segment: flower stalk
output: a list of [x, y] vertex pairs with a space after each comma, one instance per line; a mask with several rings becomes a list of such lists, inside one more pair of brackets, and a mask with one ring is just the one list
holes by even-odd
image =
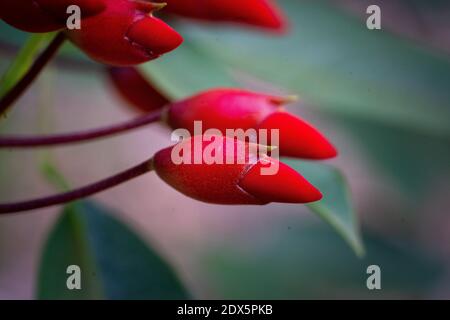
[[0, 214], [4, 214], [21, 212], [57, 205], [63, 204], [85, 198], [98, 193], [114, 187], [149, 172], [153, 170], [152, 159], [150, 159], [136, 166], [110, 177], [86, 186], [70, 191], [40, 198], [17, 202], [0, 204]]
[[40, 136], [0, 136], [0, 148], [24, 148], [50, 146], [55, 146], [82, 142], [114, 135], [119, 134], [134, 129], [142, 127], [151, 123], [161, 120], [162, 110], [157, 111], [153, 112], [122, 123], [111, 125], [106, 127], [70, 133]]

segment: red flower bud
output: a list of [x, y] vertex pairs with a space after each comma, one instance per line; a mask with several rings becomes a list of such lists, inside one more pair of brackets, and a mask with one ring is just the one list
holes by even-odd
[[143, 112], [149, 112], [157, 110], [170, 103], [170, 101], [147, 81], [141, 73], [135, 67], [108, 67], [107, 72], [112, 84], [123, 98], [132, 106], [137, 110]]
[[66, 20], [69, 15], [65, 12], [70, 5], [76, 5], [80, 7], [83, 18], [97, 14], [105, 8], [105, 0], [17, 0], [0, 0], [0, 18], [16, 28], [29, 32], [49, 32], [64, 29], [66, 25]]
[[[335, 157], [337, 155], [337, 151], [333, 145], [315, 128], [300, 118], [287, 112], [279, 111], [273, 113], [264, 119], [259, 125], [258, 129], [267, 129], [267, 130], [279, 128], [280, 130], [280, 142], [279, 144], [280, 152], [283, 156], [304, 158], [311, 159], [326, 159]], [[269, 135], [268, 144], [271, 144], [270, 135]]]
[[[324, 159], [336, 156], [337, 152], [331, 143], [315, 128], [303, 120], [284, 111], [282, 107], [289, 99], [237, 89], [214, 89], [199, 94], [181, 101], [171, 104], [168, 109], [167, 122], [173, 128], [186, 128], [194, 135], [194, 121], [202, 121], [203, 130], [214, 128], [218, 129], [225, 135], [227, 129], [279, 129], [279, 151], [281, 155], [295, 157], [311, 159]], [[269, 139], [268, 144], [272, 144]]]
[[117, 65], [134, 65], [154, 59], [178, 47], [182, 42], [182, 37], [173, 29], [161, 20], [152, 16], [152, 12], [165, 5], [137, 0], [108, 0], [105, 11], [95, 16], [84, 19], [81, 30], [68, 30], [67, 34], [71, 41], [79, 47], [93, 59], [106, 64]]
[[[185, 195], [200, 201], [217, 204], [266, 204], [272, 202], [297, 203], [305, 203], [319, 200], [323, 197], [320, 192], [297, 172], [283, 163], [266, 156], [258, 158], [257, 154], [252, 151], [248, 143], [234, 139], [221, 136], [197, 136], [185, 140], [174, 146], [162, 150], [155, 154], [153, 161], [153, 167], [160, 178], [177, 190]], [[222, 163], [206, 163], [205, 154], [219, 152], [223, 152], [218, 157]], [[271, 175], [265, 175], [260, 169], [274, 166], [278, 169]], [[173, 159], [174, 153], [183, 157], [185, 162], [175, 163]], [[203, 158], [200, 163], [195, 163], [195, 157], [199, 156]], [[207, 150], [213, 147], [215, 151]]]
[[255, 26], [278, 30], [283, 30], [286, 24], [285, 19], [279, 9], [272, 0], [241, 0], [237, 1], [225, 0], [210, 0], [206, 1], [198, 0], [165, 0], [168, 4], [166, 11], [172, 13], [182, 16], [209, 21], [235, 22]]

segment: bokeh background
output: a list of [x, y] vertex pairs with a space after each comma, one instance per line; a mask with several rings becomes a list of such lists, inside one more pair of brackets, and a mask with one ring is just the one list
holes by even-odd
[[[450, 293], [450, 3], [446, 1], [392, 0], [380, 1], [350, 0], [323, 1], [278, 0], [291, 20], [290, 33], [283, 37], [237, 26], [214, 26], [169, 18], [186, 40], [180, 49], [140, 68], [159, 88], [174, 98], [181, 98], [205, 88], [219, 86], [238, 86], [277, 93], [299, 94], [301, 101], [288, 109], [317, 125], [340, 149], [340, 156], [328, 163], [341, 169], [349, 183], [352, 201], [366, 249], [366, 256], [359, 258], [333, 228], [303, 206], [273, 204], [265, 206], [218, 206], [197, 202], [178, 193], [150, 174], [93, 197], [134, 231], [173, 268], [194, 298], [304, 299], [315, 298], [380, 298], [449, 299]], [[89, 61], [69, 46], [47, 69], [0, 124], [0, 133], [35, 133], [68, 132], [115, 123], [138, 115], [115, 92], [106, 76], [105, 67]], [[170, 143], [170, 131], [157, 124], [121, 136], [79, 145], [42, 150], [0, 150], [0, 200], [4, 202], [53, 193], [56, 189], [43, 175], [42, 164], [51, 160], [72, 186], [80, 186], [137, 164]], [[51, 208], [30, 213], [0, 216], [0, 299], [36, 299], [38, 270], [48, 235], [62, 208]], [[0, 23], [0, 69], [6, 69], [26, 35]], [[366, 27], [366, 7], [377, 3], [382, 9], [382, 30], [369, 31]], [[366, 267], [371, 264], [379, 265], [382, 272], [382, 290], [369, 291], [366, 287]]]

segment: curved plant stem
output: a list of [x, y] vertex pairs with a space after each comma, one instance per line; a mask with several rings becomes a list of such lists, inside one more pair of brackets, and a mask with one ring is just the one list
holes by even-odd
[[105, 179], [95, 183], [70, 191], [41, 198], [18, 202], [0, 204], [0, 214], [14, 213], [52, 206], [66, 203], [81, 199], [103, 191], [109, 189], [146, 173], [152, 171], [152, 159], [148, 160], [127, 170]]
[[42, 70], [53, 57], [64, 42], [66, 36], [62, 33], [58, 33], [49, 45], [36, 60], [24, 76], [16, 83], [14, 87], [3, 96], [0, 100], [0, 115], [4, 114], [9, 107], [22, 95], [29, 86], [36, 78]]
[[21, 148], [32, 147], [53, 146], [72, 143], [77, 143], [113, 135], [141, 127], [160, 120], [163, 112], [159, 110], [148, 114], [125, 122], [101, 128], [77, 132], [56, 135], [36, 136], [0, 136], [0, 148]]

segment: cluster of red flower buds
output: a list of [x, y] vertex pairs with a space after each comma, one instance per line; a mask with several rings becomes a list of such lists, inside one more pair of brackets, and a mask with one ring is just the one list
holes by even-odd
[[[62, 30], [72, 42], [93, 59], [102, 63], [113, 65], [133, 65], [149, 61], [177, 48], [182, 42], [182, 37], [173, 29], [164, 22], [151, 14], [165, 5], [160, 3], [154, 3], [143, 0], [18, 0], [1, 0], [0, 5], [0, 18], [6, 22], [19, 29], [30, 32], [46, 32]], [[67, 8], [72, 5], [76, 5], [80, 8], [82, 21], [80, 29], [66, 30], [66, 21], [68, 17]]]
[[194, 135], [194, 121], [201, 121], [203, 129], [218, 129], [226, 136], [226, 129], [241, 129], [245, 130], [252, 129], [280, 129], [279, 149], [282, 156], [309, 159], [326, 159], [335, 157], [337, 152], [333, 145], [314, 127], [302, 119], [284, 110], [284, 105], [292, 101], [294, 97], [286, 97], [263, 94], [240, 89], [211, 89], [180, 101], [170, 103], [168, 98], [156, 88], [138, 71], [134, 68], [108, 68], [108, 75], [114, 87], [125, 100], [135, 109], [142, 112], [149, 112], [165, 108], [165, 120], [172, 129], [183, 128], [187, 129]]
[[[281, 156], [320, 160], [335, 157], [337, 152], [333, 145], [315, 128], [307, 122], [283, 109], [283, 105], [293, 99], [289, 98], [258, 93], [240, 89], [212, 89], [173, 103], [161, 93], [134, 68], [112, 68], [108, 73], [115, 88], [135, 109], [146, 112], [162, 109], [164, 114], [163, 119], [172, 129], [185, 128], [195, 137], [196, 133], [194, 123], [200, 121], [204, 130], [217, 129], [223, 134], [203, 142], [202, 150], [208, 147], [210, 140], [223, 139], [223, 144], [249, 144], [226, 136], [228, 130], [266, 129], [268, 131], [275, 129], [279, 130], [279, 140], [277, 146]], [[319, 200], [321, 196], [320, 192], [295, 171], [282, 163], [277, 163], [279, 170], [275, 175], [262, 175], [260, 170], [264, 163], [278, 161], [269, 157], [252, 162], [253, 156], [245, 158], [244, 164], [195, 164], [191, 163], [174, 164], [170, 157], [174, 146], [160, 152], [155, 156], [154, 165], [159, 176], [177, 190], [193, 198], [207, 202], [230, 204], [262, 204], [270, 202], [304, 203]], [[273, 145], [269, 139], [268, 144]]]
[[[58, 203], [65, 199], [75, 199], [83, 195], [88, 195], [152, 169], [168, 184], [185, 195], [204, 202], [220, 204], [266, 204], [271, 202], [304, 203], [320, 200], [323, 195], [296, 171], [271, 156], [271, 149], [276, 148], [282, 156], [310, 159], [327, 159], [336, 156], [336, 149], [317, 129], [300, 118], [284, 110], [284, 105], [293, 99], [238, 89], [221, 88], [208, 90], [180, 101], [172, 102], [155, 88], [135, 69], [127, 66], [142, 63], [156, 58], [178, 47], [182, 41], [181, 36], [163, 21], [153, 16], [153, 12], [164, 7], [165, 3], [136, 0], [0, 0], [0, 18], [15, 27], [28, 32], [40, 32], [61, 31], [76, 45], [94, 60], [110, 65], [121, 66], [108, 69], [108, 74], [119, 93], [137, 109], [146, 112], [157, 112], [158, 116], [149, 118], [162, 120], [173, 129], [183, 129], [192, 135], [173, 146], [157, 152], [150, 162], [150, 167], [145, 163], [135, 168], [87, 188], [71, 192], [63, 196], [16, 204], [0, 206], [2, 213]], [[229, 0], [167, 0], [167, 12], [186, 17], [210, 21], [236, 22], [283, 31], [286, 24], [284, 18], [271, 0], [240, 0], [238, 4]], [[228, 130], [278, 131], [275, 141], [270, 134], [264, 144], [228, 136]], [[66, 29], [67, 8], [71, 5], [78, 5], [82, 12], [82, 24], [80, 29]], [[209, 151], [215, 153], [215, 162], [196, 162], [198, 155]], [[201, 122], [202, 130], [214, 129], [219, 133], [197, 135], [196, 122]], [[182, 163], [175, 162], [173, 155], [175, 150], [183, 150]], [[274, 172], [265, 175], [262, 170], [274, 166], [278, 169]], [[264, 148], [265, 152], [254, 152], [254, 145]], [[195, 143], [200, 137], [200, 145]]]
[[[255, 152], [248, 142], [220, 135], [215, 136], [203, 136], [197, 141], [195, 136], [185, 140], [174, 146], [165, 149], [156, 153], [153, 159], [153, 166], [158, 175], [166, 182], [180, 192], [188, 196], [203, 202], [218, 204], [266, 204], [272, 202], [295, 203], [305, 203], [319, 200], [323, 197], [320, 192], [296, 171], [275, 159], [265, 155], [259, 156], [259, 152]], [[210, 164], [203, 162], [195, 164], [194, 158], [199, 151], [195, 150], [195, 143], [200, 143], [200, 152], [204, 153], [211, 144], [215, 144], [215, 148], [223, 151], [218, 162]], [[180, 163], [174, 163], [173, 156], [174, 148], [191, 151], [182, 156], [188, 160]], [[262, 168], [273, 166], [278, 168], [275, 174], [263, 174]]]
[[[29, 32], [40, 32], [64, 31], [69, 39], [84, 52], [93, 59], [102, 63], [121, 66], [138, 64], [149, 61], [175, 49], [182, 43], [183, 39], [177, 32], [161, 20], [153, 16], [153, 12], [167, 5], [166, 12], [188, 17], [216, 22], [221, 21], [235, 22], [278, 30], [283, 30], [286, 23], [279, 9], [269, 0], [240, 0], [238, 5], [228, 0], [174, 0], [151, 2], [147, 0], [1, 0], [0, 5], [0, 18], [9, 24], [21, 30]], [[78, 29], [66, 29], [66, 23], [69, 15], [66, 9], [73, 5], [77, 6], [81, 9], [82, 26]]]

